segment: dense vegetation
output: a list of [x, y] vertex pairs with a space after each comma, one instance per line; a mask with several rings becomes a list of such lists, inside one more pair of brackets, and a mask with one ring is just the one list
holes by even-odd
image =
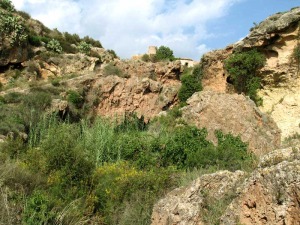
[[264, 66], [266, 60], [263, 54], [254, 49], [249, 51], [243, 52], [238, 52], [233, 54], [226, 60], [225, 65], [226, 70], [230, 73], [230, 77], [233, 81], [234, 89], [239, 93], [243, 93], [247, 95], [258, 105], [262, 104], [262, 101], [257, 94], [258, 89], [260, 89], [261, 85], [261, 79], [258, 75], [258, 70]]
[[68, 32], [60, 33], [57, 29], [51, 30], [47, 28], [43, 25], [36, 21], [37, 25], [41, 27], [41, 30], [34, 28], [30, 22], [30, 15], [25, 12], [17, 11], [14, 6], [10, 0], [0, 0], [0, 25], [1, 37], [2, 41], [7, 37], [10, 41], [10, 46], [21, 45], [25, 46], [29, 45], [37, 47], [45, 45], [48, 49], [58, 53], [64, 52], [69, 53], [75, 53], [80, 52], [84, 53], [88, 55], [95, 55], [96, 53], [91, 51], [91, 47], [96, 47], [103, 48], [100, 42], [88, 36], [81, 38], [76, 34], [69, 34]]
[[202, 90], [202, 85], [201, 81], [202, 77], [202, 70], [200, 66], [196, 66], [196, 67], [192, 69], [186, 68], [184, 73], [181, 75], [180, 79], [182, 83], [182, 85], [179, 91], [178, 96], [179, 100], [184, 103], [189, 98], [196, 92], [198, 92]]
[[[180, 180], [187, 172], [196, 169], [200, 171], [206, 170], [213, 171], [220, 169], [236, 170], [250, 168], [253, 161], [253, 156], [247, 153], [247, 145], [237, 137], [217, 131], [216, 135], [218, 142], [217, 146], [206, 140], [207, 131], [183, 123], [180, 119], [180, 112], [178, 108], [170, 111], [168, 115], [157, 118], [149, 124], [145, 124], [143, 118], [139, 118], [133, 114], [127, 114], [122, 121], [116, 123], [99, 118], [89, 121], [85, 119], [77, 120], [71, 115], [63, 117], [50, 113], [44, 114], [51, 101], [51, 95], [45, 90], [35, 89], [26, 95], [12, 93], [2, 97], [0, 111], [1, 119], [0, 130], [2, 134], [9, 135], [8, 141], [0, 144], [0, 185], [1, 191], [0, 202], [6, 202], [4, 210], [0, 211], [0, 223], [11, 224], [149, 224], [152, 207], [155, 201], [171, 189], [180, 185]], [[83, 107], [82, 95], [78, 92], [70, 91], [67, 97], [69, 102], [77, 108]], [[181, 125], [174, 126], [176, 122]]]

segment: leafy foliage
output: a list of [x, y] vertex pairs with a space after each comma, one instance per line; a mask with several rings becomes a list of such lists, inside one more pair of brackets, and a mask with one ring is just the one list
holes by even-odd
[[4, 14], [0, 15], [0, 31], [2, 35], [2, 37], [3, 39], [3, 36], [8, 37], [11, 39], [11, 43], [10, 43], [12, 46], [17, 45], [21, 45], [27, 41], [27, 38], [28, 36], [25, 30], [25, 27], [18, 16], [14, 16], [9, 14]]
[[89, 44], [83, 41], [81, 41], [77, 47], [81, 53], [88, 54], [90, 54], [91, 48], [91, 44]]
[[250, 97], [254, 101], [258, 104], [258, 105], [262, 103], [260, 98], [257, 95], [257, 91], [260, 87], [260, 82], [261, 78], [258, 75], [258, 70], [264, 66], [266, 60], [263, 54], [260, 53], [255, 49], [245, 52], [234, 53], [225, 61], [225, 67], [228, 72], [233, 80], [233, 84], [235, 88], [238, 93], [244, 93]]
[[156, 54], [156, 58], [158, 61], [167, 60], [173, 61], [174, 59], [173, 51], [168, 47], [164, 46], [160, 46], [157, 50]]
[[202, 72], [200, 67], [198, 66], [196, 67], [195, 67], [192, 74], [187, 73], [182, 75], [181, 78], [182, 85], [178, 93], [178, 97], [181, 102], [186, 102], [188, 98], [192, 96], [194, 93], [202, 90], [202, 86], [201, 82]]
[[1, 8], [6, 10], [10, 12], [16, 11], [15, 10], [15, 9], [14, 5], [13, 5], [11, 0], [1, 0], [0, 2], [0, 6]]
[[57, 53], [62, 53], [62, 48], [59, 42], [60, 41], [58, 41], [54, 39], [53, 39], [48, 42], [46, 47], [50, 50]]

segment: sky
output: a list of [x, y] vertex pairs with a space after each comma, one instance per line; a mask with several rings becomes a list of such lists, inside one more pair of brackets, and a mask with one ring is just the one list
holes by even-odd
[[254, 23], [258, 23], [275, 13], [289, 10], [294, 7], [300, 6], [300, 0], [11, 0], [18, 10], [25, 11], [51, 29], [56, 28], [62, 32], [76, 33], [83, 37], [87, 35], [101, 42], [105, 49], [113, 49], [121, 58], [126, 59], [134, 55], [147, 53], [148, 46], [168, 46], [173, 50], [175, 57], [190, 58], [197, 60], [201, 59], [202, 54], [208, 51], [225, 47], [230, 44], [234, 43], [248, 35], [250, 29]]

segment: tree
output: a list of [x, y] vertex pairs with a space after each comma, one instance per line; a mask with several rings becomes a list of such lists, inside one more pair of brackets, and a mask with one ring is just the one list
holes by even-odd
[[250, 97], [256, 104], [261, 104], [261, 99], [257, 95], [257, 91], [260, 87], [260, 83], [261, 79], [258, 75], [258, 70], [264, 66], [266, 60], [264, 54], [260, 53], [255, 49], [245, 52], [240, 52], [232, 54], [225, 62], [225, 69], [229, 72], [231, 79], [232, 77], [234, 87], [238, 93], [244, 93]]
[[168, 47], [164, 46], [160, 46], [157, 50], [156, 55], [156, 59], [159, 61], [164, 60], [168, 60], [173, 61], [175, 58], [173, 54], [173, 51]]

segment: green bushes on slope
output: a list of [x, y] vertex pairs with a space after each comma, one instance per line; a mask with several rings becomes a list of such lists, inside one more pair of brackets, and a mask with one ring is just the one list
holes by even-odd
[[202, 90], [202, 86], [201, 82], [202, 74], [201, 68], [200, 66], [196, 66], [193, 70], [192, 74], [189, 73], [189, 71], [181, 76], [181, 81], [182, 85], [178, 93], [178, 97], [181, 102], [186, 102], [188, 98], [192, 96], [194, 93]]
[[[207, 133], [205, 129], [184, 125], [176, 127], [167, 123], [158, 130], [153, 131], [146, 126], [134, 115], [128, 115], [120, 125], [114, 124], [104, 119], [97, 119], [92, 123], [85, 121], [76, 123], [62, 122], [53, 116], [45, 117], [31, 127], [28, 139], [25, 143], [13, 141], [0, 146], [0, 158], [10, 157], [10, 161], [14, 163], [15, 158], [31, 173], [37, 173], [44, 182], [39, 182], [25, 195], [25, 199], [19, 198], [18, 204], [24, 204], [28, 202], [26, 210], [21, 215], [24, 224], [32, 224], [39, 220], [45, 220], [48, 224], [59, 220], [65, 208], [76, 203], [76, 210], [70, 212], [64, 220], [72, 221], [84, 219], [101, 221], [100, 224], [149, 224], [151, 212], [154, 202], [167, 191], [178, 185], [178, 174], [194, 168], [209, 170], [224, 169], [234, 170], [242, 169], [252, 163], [252, 157], [247, 151], [247, 144], [243, 143], [240, 139], [229, 134], [223, 134], [219, 130], [216, 134], [218, 141], [217, 146], [206, 140]], [[28, 103], [32, 108], [42, 108], [46, 105], [41, 102], [41, 107], [37, 107]], [[16, 143], [20, 143], [17, 147]]]
[[261, 79], [258, 75], [258, 70], [264, 66], [266, 60], [263, 54], [260, 53], [255, 49], [245, 52], [240, 52], [232, 54], [225, 62], [225, 69], [229, 72], [230, 76], [233, 80], [233, 84], [235, 88], [238, 93], [244, 93], [247, 95], [258, 105], [262, 104], [261, 99], [257, 95], [257, 90], [260, 89], [260, 85]]

